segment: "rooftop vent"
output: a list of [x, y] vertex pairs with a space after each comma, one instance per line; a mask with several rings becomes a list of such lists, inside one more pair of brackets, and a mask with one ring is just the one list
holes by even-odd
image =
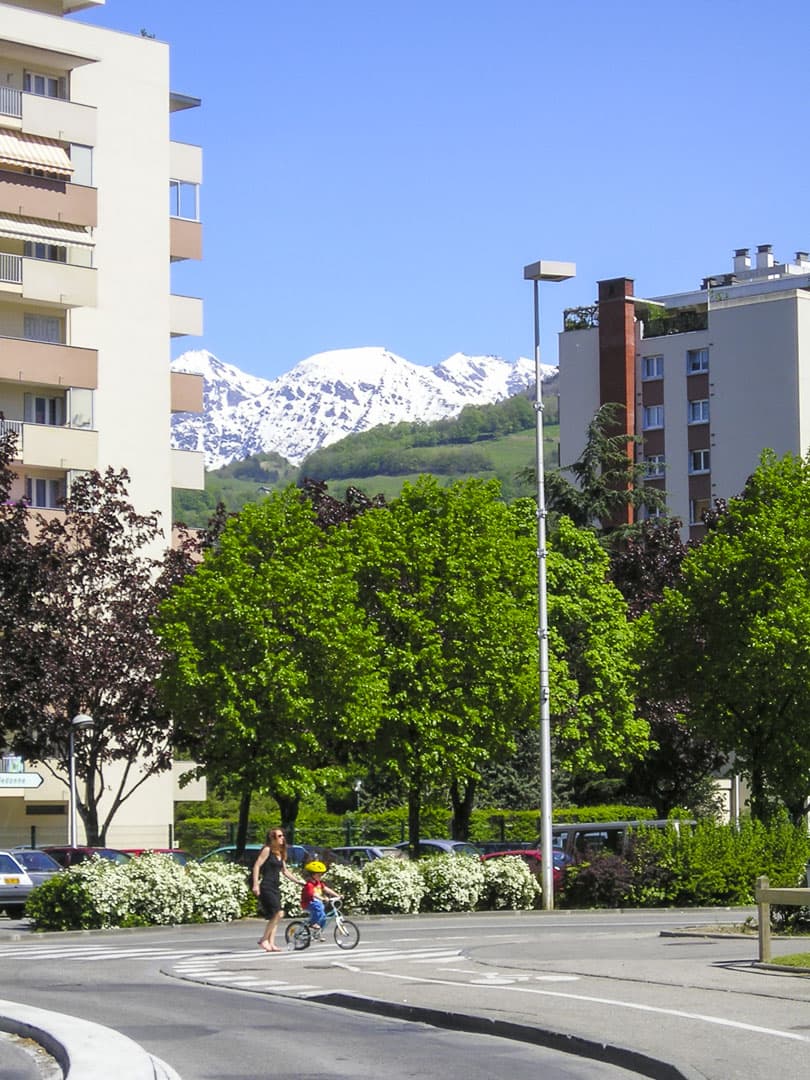
[[756, 265], [757, 269], [764, 269], [774, 267], [774, 259], [772, 251], [772, 245], [768, 244], [764, 244], [757, 247]]
[[734, 258], [734, 273], [741, 273], [751, 269], [751, 262], [748, 248], [735, 249]]

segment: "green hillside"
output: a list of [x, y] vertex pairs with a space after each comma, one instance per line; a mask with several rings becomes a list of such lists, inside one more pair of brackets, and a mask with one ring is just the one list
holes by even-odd
[[[506, 500], [534, 493], [532, 487], [518, 480], [517, 474], [535, 462], [535, 412], [531, 400], [522, 394], [493, 405], [466, 407], [457, 418], [430, 423], [410, 422], [382, 426], [343, 439], [310, 455], [298, 469], [276, 454], [260, 454], [207, 473], [205, 492], [175, 491], [174, 517], [191, 527], [203, 527], [220, 500], [232, 512], [265, 496], [259, 487], [281, 488], [306, 477], [326, 481], [332, 494], [342, 499], [348, 486], [356, 486], [371, 496], [381, 493], [389, 500], [397, 496], [404, 484], [427, 472], [447, 483], [472, 476], [499, 480]], [[556, 397], [550, 395], [546, 402], [544, 433], [545, 460], [547, 468], [557, 466], [559, 433]]]

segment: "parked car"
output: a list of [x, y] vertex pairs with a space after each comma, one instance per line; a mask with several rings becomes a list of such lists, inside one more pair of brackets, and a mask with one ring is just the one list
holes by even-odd
[[506, 851], [513, 852], [517, 850], [531, 850], [536, 849], [537, 845], [533, 842], [529, 841], [476, 841], [475, 846], [479, 848], [483, 854]]
[[[262, 848], [263, 844], [246, 844], [240, 858], [237, 855], [237, 845], [223, 845], [199, 857], [198, 862], [203, 863], [210, 861], [214, 861], [238, 864], [251, 870]], [[313, 848], [308, 845], [291, 844], [287, 846], [288, 864], [299, 865], [322, 850]]]
[[[480, 849], [471, 843], [463, 841], [439, 839], [419, 839], [417, 853], [419, 857], [440, 854], [467, 855], [480, 858], [482, 853]], [[395, 845], [407, 855], [408, 849], [408, 841]]]
[[169, 856], [172, 860], [183, 866], [193, 858], [187, 851], [177, 848], [142, 848], [140, 849], [121, 849], [123, 853], [132, 856], [136, 856], [149, 853], [161, 854]]
[[691, 827], [697, 823], [693, 820], [659, 819], [649, 820], [642, 819], [621, 821], [601, 822], [554, 823], [552, 827], [553, 849], [561, 851], [572, 861], [591, 858], [602, 853], [624, 855], [627, 851], [631, 836], [635, 833], [650, 829], [657, 830], [673, 828], [677, 831], [684, 827]]
[[9, 851], [0, 851], [0, 909], [4, 909], [10, 918], [19, 918], [23, 916], [25, 903], [33, 889], [61, 871], [62, 867], [53, 859], [39, 849], [19, 848]]
[[95, 856], [120, 864], [130, 861], [131, 855], [119, 850], [103, 847], [81, 846], [47, 846], [40, 850], [47, 852], [62, 868], [68, 868], [90, 859]]
[[361, 867], [370, 861], [385, 857], [392, 857], [403, 858], [405, 854], [400, 847], [394, 846], [343, 846], [329, 849], [337, 857], [336, 861], [357, 867]]
[[[505, 850], [486, 853], [481, 857], [483, 861], [511, 856], [521, 858], [526, 864], [534, 876], [540, 880], [542, 871], [542, 852], [538, 849], [531, 849], [518, 848], [510, 850]], [[554, 892], [558, 892], [564, 888], [566, 856], [561, 852], [553, 852], [552, 859], [552, 876]], [[558, 853], [561, 858], [557, 858]]]

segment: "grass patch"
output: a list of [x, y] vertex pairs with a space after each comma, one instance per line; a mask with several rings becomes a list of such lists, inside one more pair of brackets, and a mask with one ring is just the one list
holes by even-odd
[[782, 956], [772, 957], [772, 963], [784, 966], [810, 969], [810, 952], [803, 952]]

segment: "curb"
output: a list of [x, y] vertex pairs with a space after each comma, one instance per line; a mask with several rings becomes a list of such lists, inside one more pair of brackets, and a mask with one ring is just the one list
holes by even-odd
[[629, 1049], [551, 1030], [468, 1014], [382, 1001], [357, 995], [336, 992], [308, 998], [311, 1002], [413, 1022], [422, 1022], [438, 1028], [508, 1039], [538, 1046], [583, 1058], [611, 1064], [652, 1080], [706, 1080], [702, 1074], [693, 1069], [674, 1065]]
[[134, 1041], [114, 1030], [73, 1016], [18, 1004], [10, 1001], [0, 1000], [0, 1030], [34, 1040], [55, 1059], [65, 1076], [70, 1076], [71, 1080], [109, 1080], [111, 1065], [114, 1061], [115, 1080], [180, 1080], [179, 1075], [162, 1060], [150, 1054]]

